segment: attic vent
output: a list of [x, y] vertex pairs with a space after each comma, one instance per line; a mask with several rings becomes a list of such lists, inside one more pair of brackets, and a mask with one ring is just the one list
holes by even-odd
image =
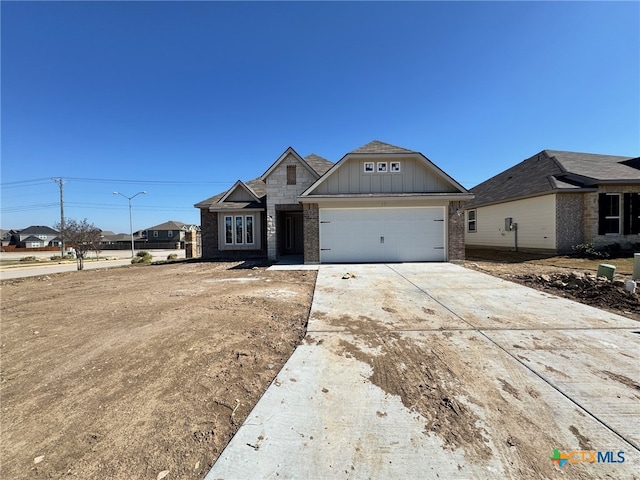
[[294, 165], [288, 165], [287, 168], [287, 185], [296, 185], [296, 166]]

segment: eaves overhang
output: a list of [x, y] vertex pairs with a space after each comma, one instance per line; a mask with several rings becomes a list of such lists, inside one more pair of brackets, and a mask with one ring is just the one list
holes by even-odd
[[587, 188], [560, 188], [532, 194], [515, 197], [489, 202], [475, 204], [469, 205], [465, 205], [465, 210], [470, 210], [482, 207], [495, 205], [532, 198], [556, 194], [597, 192], [599, 190], [594, 187], [589, 187]]
[[251, 202], [252, 203], [231, 205], [225, 204], [216, 204], [212, 205], [207, 209], [209, 212], [224, 211], [231, 211], [229, 212], [238, 211], [266, 211], [266, 206], [258, 204]]
[[322, 195], [311, 195], [298, 197], [299, 203], [338, 202], [352, 201], [355, 202], [364, 202], [373, 200], [384, 201], [426, 200], [464, 201], [472, 200], [475, 196], [469, 193], [408, 193], [406, 194], [344, 194]]

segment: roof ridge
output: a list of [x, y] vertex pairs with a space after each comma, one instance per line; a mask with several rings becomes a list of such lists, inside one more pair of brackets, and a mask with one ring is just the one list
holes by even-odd
[[368, 143], [357, 148], [348, 153], [413, 153], [417, 152], [399, 146], [377, 140], [373, 140]]

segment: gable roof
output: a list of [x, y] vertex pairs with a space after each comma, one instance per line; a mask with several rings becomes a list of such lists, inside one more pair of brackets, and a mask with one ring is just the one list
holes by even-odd
[[[284, 160], [289, 153], [293, 154], [317, 179], [328, 171], [334, 164], [330, 161], [316, 154], [311, 154], [303, 158], [299, 156], [292, 147], [288, 147], [285, 151], [269, 168], [262, 176], [246, 182], [238, 180], [230, 189], [219, 193], [194, 205], [197, 208], [209, 208], [215, 205], [217, 209], [223, 210], [245, 208], [260, 208], [264, 207], [266, 192], [266, 185], [263, 179], [276, 168], [278, 164]], [[253, 202], [234, 202], [224, 201], [240, 184], [246, 188], [257, 200]]]
[[38, 234], [57, 235], [60, 233], [55, 230], [47, 226], [31, 226], [26, 228], [19, 231], [20, 235], [31, 234], [37, 235]]
[[225, 202], [225, 206], [221, 203], [223, 198], [233, 188], [217, 194], [194, 205], [197, 208], [209, 208], [214, 205], [224, 209], [231, 208], [235, 209], [240, 208], [250, 208], [254, 207], [259, 208], [264, 206], [264, 198], [266, 195], [266, 185], [261, 178], [257, 178], [242, 184], [245, 186], [259, 199], [259, 203], [250, 206], [250, 202]]
[[367, 144], [360, 147], [348, 153], [355, 154], [384, 154], [407, 153], [417, 153], [410, 150], [376, 140], [373, 140]]
[[266, 181], [266, 178], [278, 167], [280, 163], [284, 161], [289, 154], [293, 155], [311, 174], [317, 178], [321, 175], [303, 158], [291, 147], [288, 147], [280, 156], [267, 170], [260, 178], [261, 180]]
[[43, 242], [44, 240], [37, 237], [33, 235], [31, 235], [22, 240], [21, 242]]
[[549, 150], [544, 150], [539, 153], [498, 174], [469, 190], [477, 196], [465, 208], [470, 208], [556, 192], [568, 191], [572, 192], [593, 190], [601, 183], [640, 183], [640, 170], [634, 166], [634, 157], [627, 157]]
[[184, 223], [177, 221], [168, 221], [161, 224], [145, 229], [146, 230], [178, 230], [182, 229], [188, 225]]
[[413, 151], [400, 147], [375, 140], [348, 153], [336, 163], [332, 165], [330, 169], [300, 195], [304, 198], [310, 196], [315, 189], [324, 182], [347, 162], [349, 158], [355, 155], [395, 155], [417, 157], [421, 159], [425, 164], [430, 169], [447, 182], [448, 182], [461, 194], [469, 194], [469, 192], [460, 184], [446, 173], [420, 152]]
[[247, 192], [254, 200], [256, 202], [260, 202], [260, 200], [257, 196], [245, 183], [240, 180], [238, 180], [222, 197], [218, 202], [224, 202], [236, 189], [241, 188]]

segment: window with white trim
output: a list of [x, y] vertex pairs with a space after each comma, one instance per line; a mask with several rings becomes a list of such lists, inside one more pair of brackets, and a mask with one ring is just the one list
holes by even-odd
[[169, 230], [168, 232], [168, 236], [169, 238], [173, 237], [173, 231]]
[[390, 165], [390, 170], [392, 173], [396, 173], [401, 171], [401, 166], [400, 162], [391, 162]]
[[476, 232], [476, 227], [477, 229], [476, 222], [476, 211], [475, 209], [473, 210], [468, 210], [467, 213], [467, 232]]
[[153, 236], [154, 238], [158, 238], [159, 234], [159, 232], [157, 231], [153, 231]]
[[226, 245], [252, 245], [255, 243], [254, 234], [254, 215], [241, 216], [224, 216], [225, 242]]

